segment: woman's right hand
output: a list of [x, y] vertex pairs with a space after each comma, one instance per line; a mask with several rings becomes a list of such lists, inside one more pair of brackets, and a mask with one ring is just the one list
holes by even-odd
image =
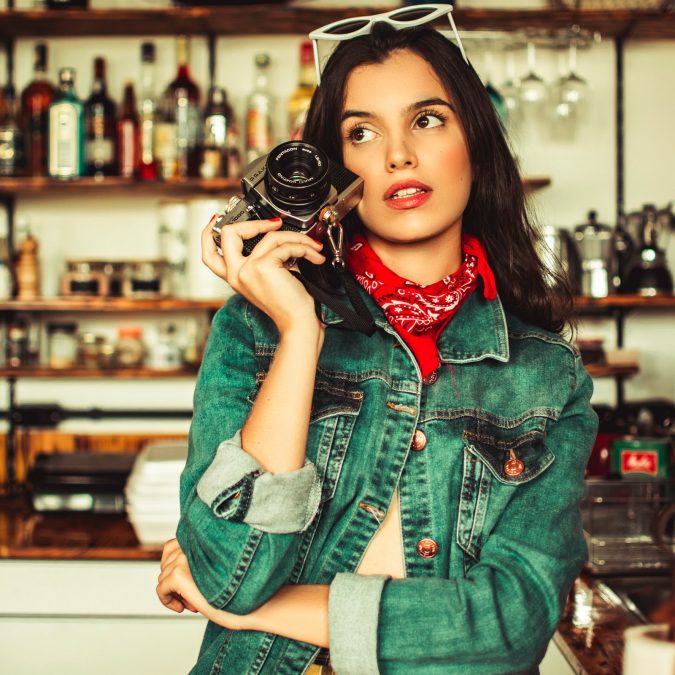
[[[323, 244], [300, 232], [278, 231], [282, 223], [281, 219], [249, 221], [228, 225], [221, 232], [221, 256], [213, 239], [211, 227], [218, 216], [216, 214], [202, 232], [202, 260], [210, 270], [222, 278], [238, 293], [242, 295], [271, 318], [282, 335], [297, 326], [321, 325], [314, 312], [314, 301], [303, 286], [289, 271], [289, 266], [294, 259], [304, 258], [313, 264], [322, 264], [326, 258], [319, 252]], [[264, 235], [248, 257], [243, 255], [243, 242], [260, 234]]]

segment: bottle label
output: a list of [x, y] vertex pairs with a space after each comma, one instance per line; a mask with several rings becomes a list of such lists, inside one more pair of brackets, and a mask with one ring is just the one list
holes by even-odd
[[149, 165], [153, 163], [154, 159], [154, 141], [155, 127], [153, 118], [150, 116], [141, 118], [140, 131], [140, 138], [141, 160], [142, 164]]
[[160, 172], [163, 179], [170, 179], [177, 176], [177, 131], [176, 124], [169, 122], [158, 122], [155, 126], [155, 150], [157, 159], [160, 165]]
[[0, 175], [6, 176], [10, 176], [14, 174], [18, 167], [18, 148], [17, 129], [13, 126], [0, 127]]
[[119, 169], [120, 175], [124, 177], [133, 177], [135, 168], [135, 126], [132, 120], [121, 120], [119, 130]]
[[227, 121], [224, 115], [220, 114], [216, 114], [206, 117], [204, 127], [204, 147], [216, 147], [220, 148], [225, 147], [227, 134]]
[[88, 140], [86, 146], [86, 154], [88, 161], [98, 166], [112, 162], [114, 154], [114, 144], [112, 138], [106, 137], [105, 130], [105, 110], [103, 105], [97, 103], [92, 107], [91, 118], [91, 136]]
[[272, 149], [273, 143], [271, 121], [267, 112], [254, 108], [250, 108], [247, 113], [247, 150], [254, 150], [260, 154], [264, 154], [268, 152]]
[[74, 177], [79, 175], [79, 164], [78, 113], [76, 108], [67, 102], [53, 105], [50, 114], [49, 152], [49, 174], [56, 177]]

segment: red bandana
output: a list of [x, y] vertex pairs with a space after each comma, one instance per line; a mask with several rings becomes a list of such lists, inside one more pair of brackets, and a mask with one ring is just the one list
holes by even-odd
[[430, 285], [421, 285], [398, 276], [384, 265], [363, 235], [358, 234], [353, 237], [348, 247], [347, 264], [356, 279], [375, 300], [384, 312], [389, 322], [409, 347], [419, 364], [423, 379], [440, 365], [436, 341], [449, 322], [476, 287], [479, 275], [483, 280], [485, 299], [492, 300], [496, 298], [496, 284], [483, 247], [478, 239], [468, 234], [462, 234], [463, 262], [457, 271]]

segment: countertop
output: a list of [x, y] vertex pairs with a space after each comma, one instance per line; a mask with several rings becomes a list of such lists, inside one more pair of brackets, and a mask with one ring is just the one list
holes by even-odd
[[[80, 514], [59, 515], [35, 513], [25, 498], [0, 499], [0, 559], [109, 560], [160, 560], [161, 548], [140, 545], [131, 525], [124, 517]], [[569, 596], [554, 640], [577, 674], [622, 675], [623, 632], [626, 628], [640, 623], [640, 617], [627, 606], [602, 580], [584, 572], [575, 582]]]

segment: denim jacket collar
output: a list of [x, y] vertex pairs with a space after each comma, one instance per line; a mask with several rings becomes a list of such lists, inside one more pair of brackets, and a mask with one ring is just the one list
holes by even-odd
[[[441, 362], [448, 363], [468, 363], [490, 358], [503, 362], [508, 362], [509, 358], [508, 331], [505, 313], [499, 297], [492, 301], [485, 300], [482, 293], [482, 284], [468, 298], [443, 332], [437, 343]], [[372, 315], [377, 326], [396, 337], [396, 331], [388, 322], [382, 310], [373, 298], [364, 289], [358, 289]], [[321, 305], [322, 319], [325, 324], [330, 325], [340, 324], [344, 321], [338, 314], [328, 307]], [[340, 301], [351, 307], [345, 290], [341, 288], [336, 294]]]

